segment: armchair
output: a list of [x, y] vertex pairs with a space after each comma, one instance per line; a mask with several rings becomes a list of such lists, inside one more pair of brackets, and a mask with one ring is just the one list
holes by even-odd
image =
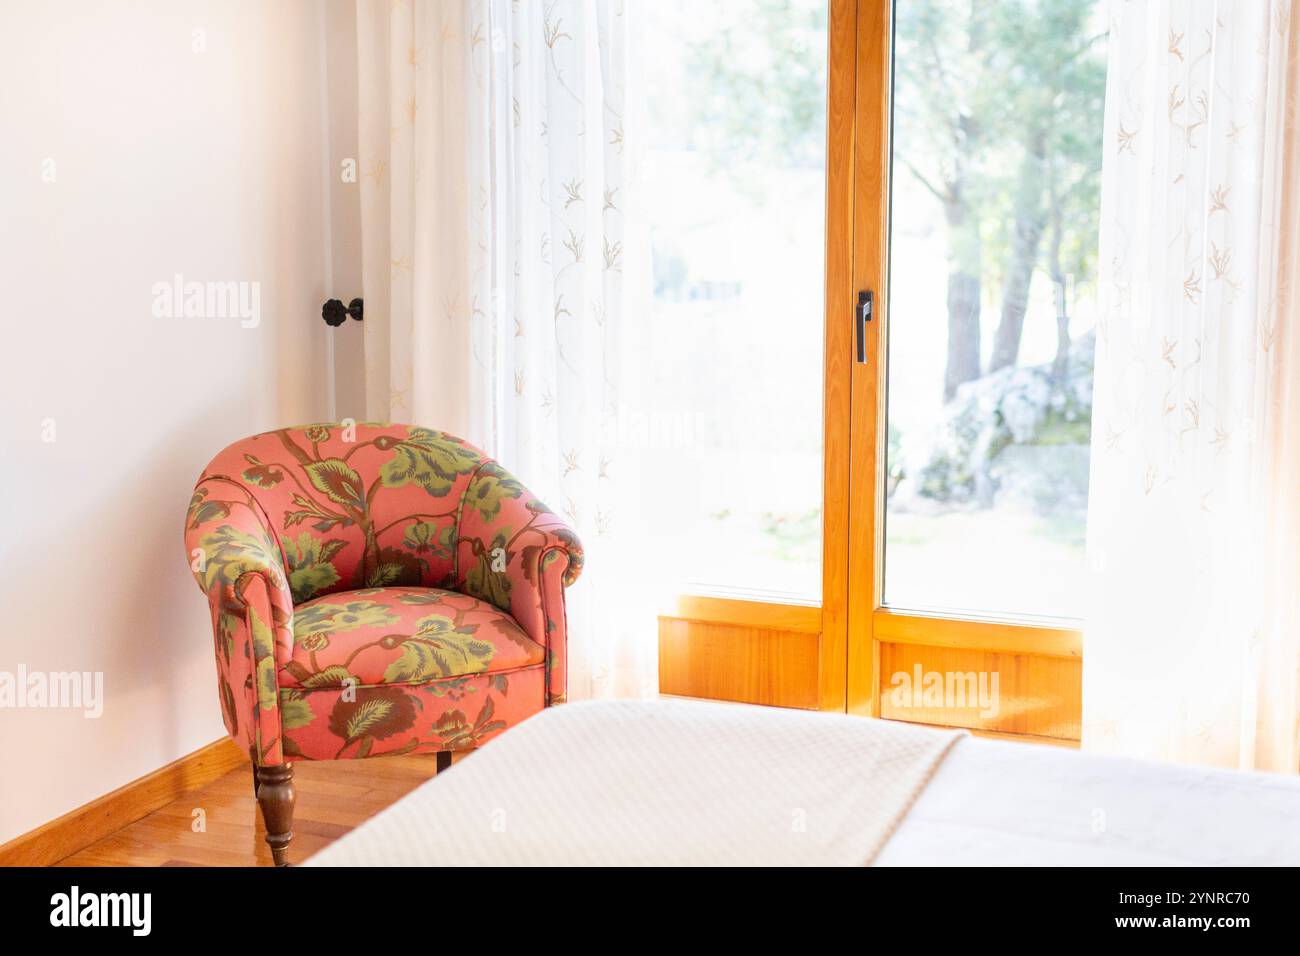
[[495, 461], [455, 437], [414, 425], [320, 424], [259, 434], [228, 446], [203, 470], [189, 507], [184, 536], [192, 570], [211, 607], [222, 714], [230, 736], [246, 747], [255, 769], [256, 790], [275, 864], [285, 866], [293, 815], [292, 761], [362, 758], [389, 754], [436, 753], [440, 770], [454, 751], [471, 749], [549, 705], [565, 701], [567, 669], [564, 588], [578, 579], [583, 559], [577, 536]]

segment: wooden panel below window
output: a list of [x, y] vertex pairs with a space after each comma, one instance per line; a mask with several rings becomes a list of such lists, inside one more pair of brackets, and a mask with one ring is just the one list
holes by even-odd
[[[1080, 739], [1081, 689], [1081, 660], [1070, 658], [881, 642], [880, 647], [879, 687], [880, 715], [885, 718], [1006, 733], [1073, 740]], [[924, 696], [926, 677], [931, 674], [940, 674], [948, 693], [941, 702]], [[978, 699], [979, 679], [983, 674], [985, 695], [992, 695], [994, 674], [997, 678], [996, 707], [981, 708]], [[911, 695], [895, 693], [895, 675], [906, 675], [906, 682], [900, 678], [897, 687], [912, 690]], [[968, 695], [972, 686], [967, 675], [975, 674], [974, 694]], [[916, 687], [919, 666], [922, 686]]]
[[659, 689], [662, 694], [817, 710], [819, 703], [819, 633], [802, 630], [776, 629], [749, 624], [733, 624], [669, 616], [659, 617]]

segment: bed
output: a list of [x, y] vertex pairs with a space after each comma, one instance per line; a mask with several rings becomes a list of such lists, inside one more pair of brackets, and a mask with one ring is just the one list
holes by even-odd
[[437, 865], [1229, 865], [1300, 865], [1300, 777], [1154, 764], [851, 716], [688, 701], [620, 701], [571, 704], [545, 711], [485, 746], [308, 860], [308, 866]]

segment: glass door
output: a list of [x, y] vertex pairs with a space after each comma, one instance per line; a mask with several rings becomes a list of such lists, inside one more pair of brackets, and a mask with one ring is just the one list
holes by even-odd
[[872, 320], [859, 323], [863, 346], [853, 372], [849, 709], [881, 713], [881, 641], [999, 653], [1037, 653], [1078, 658], [1078, 624], [1085, 593], [1084, 530], [1088, 491], [1093, 348], [1097, 309], [1096, 271], [1106, 33], [1105, 0], [910, 0], [860, 6], [858, 100], [859, 152], [854, 274], [860, 289], [874, 294]]
[[827, 153], [827, 85], [830, 0], [738, 0], [707, 5], [690, 0], [657, 0], [641, 9], [647, 106], [638, 179], [644, 197], [653, 273], [640, 358], [645, 408], [625, 424], [632, 440], [647, 446], [640, 482], [646, 491], [645, 510], [658, 516], [643, 538], [673, 557], [671, 591], [819, 605], [822, 591], [822, 419]]
[[658, 620], [661, 693], [843, 711], [846, 693], [850, 332], [842, 322], [852, 302], [853, 182], [858, 0], [730, 0], [724, 3], [658, 0], [634, 6], [646, 16], [641, 45], [649, 106], [638, 145], [653, 269], [639, 363], [647, 401], [631, 435], [646, 448], [637, 477], [645, 493], [639, 512], [654, 518], [637, 541], [642, 554], [658, 556], [657, 588], [672, 594]]

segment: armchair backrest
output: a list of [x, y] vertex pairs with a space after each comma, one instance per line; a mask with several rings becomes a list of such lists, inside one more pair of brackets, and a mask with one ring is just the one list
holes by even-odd
[[329, 423], [277, 430], [237, 441], [218, 454], [204, 470], [198, 489], [210, 488], [215, 499], [243, 494], [260, 513], [271, 536], [279, 543], [294, 604], [336, 591], [391, 586], [451, 587], [454, 581], [457, 521], [468, 487], [475, 481], [475, 494], [492, 493], [490, 485], [514, 481], [479, 450], [450, 435], [425, 428], [396, 424], [363, 423], [350, 426]]

